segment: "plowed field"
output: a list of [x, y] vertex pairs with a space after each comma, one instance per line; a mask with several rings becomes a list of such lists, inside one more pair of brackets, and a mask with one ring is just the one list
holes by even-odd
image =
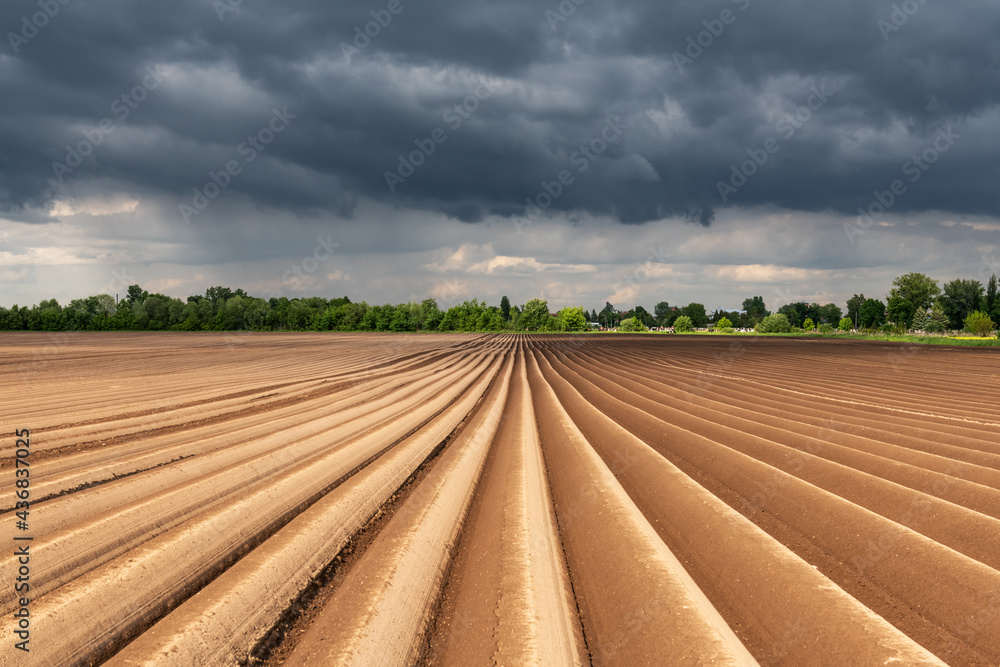
[[[1000, 654], [1000, 356], [988, 349], [909, 346], [868, 342], [737, 337], [312, 334], [138, 334], [0, 335], [0, 502], [2, 665], [279, 665], [999, 665]], [[30, 429], [29, 477], [17, 477], [15, 429]], [[16, 649], [19, 610], [28, 594], [30, 653]], [[14, 591], [22, 562], [15, 551], [30, 543], [30, 593]], [[16, 481], [30, 478], [30, 513], [18, 526]]]

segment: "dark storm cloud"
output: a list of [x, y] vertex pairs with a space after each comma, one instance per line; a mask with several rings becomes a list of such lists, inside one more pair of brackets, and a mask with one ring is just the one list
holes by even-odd
[[[215, 222], [228, 208], [196, 199], [215, 174], [221, 197], [245, 199], [264, 208], [349, 215], [364, 197], [401, 208], [439, 212], [471, 223], [491, 214], [524, 216], [542, 209], [606, 214], [628, 223], [680, 216], [707, 226], [721, 207], [761, 205], [851, 214], [904, 175], [905, 163], [932, 145], [940, 127], [951, 127], [959, 137], [893, 202], [891, 213], [932, 210], [996, 216], [1000, 78], [1000, 6], [976, 0], [812, 3], [723, 0], [709, 3], [509, 0], [291, 2], [184, 0], [167, 3], [67, 0], [19, 0], [0, 7], [0, 28], [5, 36], [0, 66], [0, 207], [5, 217], [38, 222], [52, 201], [114, 184], [121, 191], [197, 208], [197, 224]], [[262, 138], [275, 109], [294, 117], [250, 161], [247, 137]], [[97, 143], [76, 167], [66, 148]], [[624, 129], [610, 142], [600, 138], [611, 122]], [[423, 146], [426, 154], [410, 174], [409, 156]], [[239, 172], [220, 176], [234, 160]], [[164, 76], [152, 88], [150, 71]]]

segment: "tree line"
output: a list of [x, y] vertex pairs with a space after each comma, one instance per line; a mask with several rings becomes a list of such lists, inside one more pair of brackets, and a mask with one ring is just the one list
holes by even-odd
[[993, 330], [1000, 321], [1000, 304], [997, 275], [992, 275], [985, 285], [975, 279], [956, 279], [939, 286], [938, 281], [920, 273], [909, 273], [895, 278], [885, 301], [856, 294], [848, 302], [848, 316], [857, 328], [868, 329], [886, 327], [904, 331], [912, 330], [933, 333], [948, 330], [965, 330], [982, 334]]
[[32, 307], [0, 308], [0, 330], [63, 331], [233, 331], [376, 331], [399, 332], [432, 331], [454, 332], [529, 331], [581, 331], [590, 327], [583, 307], [567, 307], [552, 315], [545, 299], [534, 299], [520, 306], [512, 305], [505, 295], [497, 307], [475, 298], [442, 310], [433, 298], [417, 303], [370, 305], [363, 301], [354, 303], [347, 297], [328, 299], [321, 297], [265, 299], [251, 296], [241, 289], [218, 286], [208, 288], [204, 295], [189, 296], [186, 300], [146, 291], [138, 285], [131, 285], [120, 303], [106, 293], [72, 301], [63, 307], [54, 299], [45, 300]]
[[702, 304], [693, 303], [677, 308], [663, 301], [657, 304], [652, 315], [641, 306], [625, 312], [618, 311], [608, 302], [600, 313], [593, 312], [591, 318], [605, 326], [625, 323], [628, 330], [658, 326], [684, 331], [713, 325], [718, 329], [740, 328], [772, 333], [818, 329], [829, 332], [836, 329], [904, 333], [908, 331], [931, 333], [963, 330], [982, 335], [995, 330], [1000, 322], [1000, 299], [997, 275], [992, 275], [985, 285], [975, 279], [956, 279], [939, 286], [938, 281], [920, 273], [908, 273], [893, 280], [891, 288], [884, 301], [857, 293], [847, 301], [846, 313], [835, 303], [824, 304], [803, 302], [785, 304], [772, 313], [760, 295], [743, 300], [741, 311], [716, 310], [708, 316]]
[[671, 327], [680, 331], [705, 328], [712, 324], [718, 329], [754, 329], [765, 332], [820, 329], [917, 331], [932, 332], [964, 329], [978, 333], [990, 332], [1000, 320], [997, 277], [993, 275], [984, 287], [978, 280], [957, 279], [940, 286], [937, 281], [921, 273], [909, 273], [895, 279], [885, 301], [856, 294], [848, 300], [846, 314], [838, 305], [801, 302], [785, 304], [772, 314], [761, 296], [746, 297], [739, 312], [719, 309], [709, 314], [701, 302], [674, 307], [665, 301], [658, 302], [651, 313], [640, 305], [624, 311], [607, 302], [601, 311], [569, 306], [551, 314], [545, 299], [533, 299], [518, 307], [504, 295], [496, 307], [474, 298], [442, 310], [434, 299], [398, 304], [370, 305], [364, 301], [352, 302], [347, 296], [329, 299], [321, 297], [263, 299], [249, 295], [244, 290], [218, 286], [208, 288], [204, 294], [180, 299], [144, 290], [132, 284], [121, 302], [106, 293], [75, 300], [63, 307], [53, 298], [31, 307], [0, 308], [0, 330], [64, 331], [69, 330], [115, 331], [130, 330], [215, 331], [379, 331], [402, 332], [425, 331], [487, 332], [494, 331], [584, 331], [593, 323], [607, 329], [638, 331], [656, 327]]

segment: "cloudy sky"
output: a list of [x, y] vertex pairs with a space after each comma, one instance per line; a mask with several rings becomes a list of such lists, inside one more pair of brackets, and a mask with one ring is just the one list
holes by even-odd
[[156, 3], [117, 0], [6, 0], [0, 11], [0, 306], [119, 292], [129, 283], [182, 298], [221, 283], [262, 296], [341, 296], [381, 303], [436, 297], [443, 306], [474, 296], [494, 304], [506, 293], [516, 304], [541, 295], [557, 307], [701, 302], [710, 307], [738, 308], [744, 297], [761, 294], [770, 307], [800, 300], [843, 303], [856, 291], [883, 298], [894, 276], [916, 270], [943, 280], [1000, 273], [1000, 6], [993, 0], [674, 1], [654, 0], [178, 0]]

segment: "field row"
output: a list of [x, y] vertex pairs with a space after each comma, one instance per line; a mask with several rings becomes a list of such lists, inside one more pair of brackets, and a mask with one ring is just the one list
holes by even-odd
[[[84, 334], [58, 341], [19, 333], [0, 339], [0, 369], [15, 380], [2, 387], [4, 441], [0, 450], [0, 541], [15, 543], [14, 429], [31, 428], [31, 654], [0, 646], [0, 664], [74, 665], [95, 664], [596, 664], [908, 664], [992, 665], [1000, 663], [1000, 417], [1000, 357], [978, 348], [922, 348], [855, 341], [593, 335], [587, 336]], [[11, 585], [0, 590], [0, 610], [8, 620], [20, 604]], [[0, 555], [0, 572], [18, 572], [17, 555]]]

